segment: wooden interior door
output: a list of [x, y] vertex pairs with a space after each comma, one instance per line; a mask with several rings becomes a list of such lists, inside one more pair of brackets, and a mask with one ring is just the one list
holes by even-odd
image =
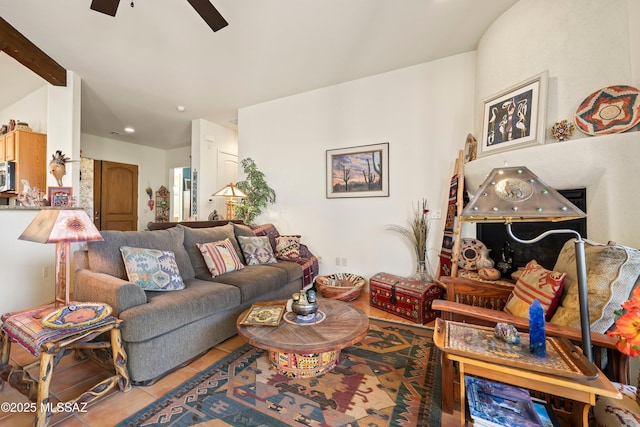
[[98, 229], [105, 230], [136, 231], [138, 218], [137, 212], [138, 196], [138, 166], [114, 162], [94, 160], [94, 223]]

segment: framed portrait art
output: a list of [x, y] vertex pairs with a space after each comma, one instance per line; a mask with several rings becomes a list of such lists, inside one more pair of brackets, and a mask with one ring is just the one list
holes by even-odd
[[327, 150], [326, 155], [326, 198], [379, 197], [389, 197], [389, 143], [378, 144]]
[[538, 144], [545, 144], [545, 113], [548, 75], [546, 71], [526, 81], [517, 84], [485, 100], [483, 106], [483, 130], [479, 156], [482, 156]]
[[72, 200], [72, 187], [48, 187], [48, 199], [51, 206], [62, 207], [66, 207], [71, 206]]

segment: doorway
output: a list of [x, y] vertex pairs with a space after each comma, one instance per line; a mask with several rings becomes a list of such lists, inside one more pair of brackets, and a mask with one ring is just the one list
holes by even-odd
[[177, 222], [189, 220], [191, 217], [191, 167], [177, 167], [172, 170], [173, 181], [172, 220]]
[[93, 213], [94, 224], [100, 230], [134, 231], [138, 229], [138, 166], [128, 164], [82, 158], [81, 163], [80, 194], [81, 206], [88, 211]]

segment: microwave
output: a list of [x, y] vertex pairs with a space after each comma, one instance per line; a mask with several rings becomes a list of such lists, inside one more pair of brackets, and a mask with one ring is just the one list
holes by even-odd
[[0, 192], [14, 191], [16, 189], [15, 184], [15, 162], [11, 161], [6, 162], [0, 162]]

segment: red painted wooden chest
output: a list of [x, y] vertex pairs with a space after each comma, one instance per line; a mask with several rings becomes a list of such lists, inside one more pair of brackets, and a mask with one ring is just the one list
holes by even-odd
[[439, 314], [431, 309], [431, 302], [435, 299], [441, 298], [443, 294], [443, 288], [435, 284], [423, 282], [385, 273], [378, 273], [369, 279], [370, 291], [370, 305], [420, 324], [427, 323], [435, 319]]

